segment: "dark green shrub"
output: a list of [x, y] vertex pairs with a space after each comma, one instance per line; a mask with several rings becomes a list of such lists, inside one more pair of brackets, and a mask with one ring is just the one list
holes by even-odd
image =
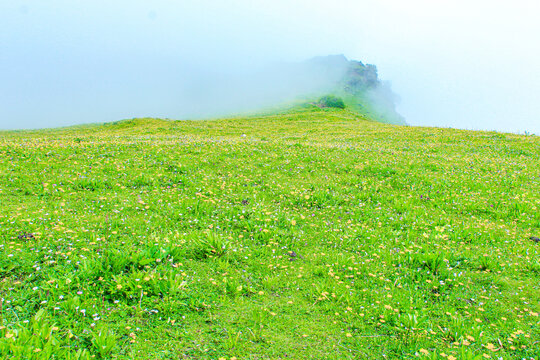
[[340, 98], [332, 95], [326, 95], [319, 99], [319, 106], [321, 107], [336, 108], [344, 109], [345, 105], [344, 101]]

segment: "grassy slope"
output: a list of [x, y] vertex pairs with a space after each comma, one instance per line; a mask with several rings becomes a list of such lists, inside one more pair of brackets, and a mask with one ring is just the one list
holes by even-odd
[[[532, 358], [539, 355], [540, 244], [527, 239], [540, 233], [540, 141], [539, 137], [442, 129], [392, 126], [366, 121], [347, 111], [316, 110], [271, 116], [195, 122], [142, 119], [103, 125], [29, 132], [0, 132], [0, 356], [31, 359], [103, 357], [124, 358], [362, 358], [453, 358]], [[25, 232], [34, 234], [35, 238], [20, 236]]]

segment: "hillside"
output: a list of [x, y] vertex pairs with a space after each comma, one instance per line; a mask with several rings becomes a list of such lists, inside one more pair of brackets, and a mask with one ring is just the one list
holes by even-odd
[[364, 64], [360, 61], [349, 60], [343, 55], [331, 55], [318, 57], [308, 60], [304, 65], [308, 70], [313, 78], [322, 77], [327, 83], [319, 87], [320, 91], [336, 94], [344, 99], [348, 108], [360, 114], [380, 122], [399, 125], [406, 125], [405, 119], [396, 110], [396, 102], [399, 98], [391, 89], [390, 84], [379, 79], [377, 67], [371, 64]]
[[540, 139], [536, 136], [397, 126], [374, 122], [351, 111], [314, 108], [263, 116], [202, 121], [175, 121], [156, 119], [134, 119], [105, 124], [35, 131], [0, 132], [0, 358], [33, 359], [222, 359], [382, 359], [430, 359], [537, 358], [540, 353], [540, 243], [529, 238], [540, 237]]

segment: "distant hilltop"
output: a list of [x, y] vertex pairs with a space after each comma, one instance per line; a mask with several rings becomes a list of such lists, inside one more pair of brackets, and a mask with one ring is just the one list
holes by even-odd
[[293, 103], [304, 102], [312, 103], [325, 96], [332, 95], [341, 98], [348, 109], [356, 112], [376, 121], [393, 124], [406, 125], [405, 119], [396, 110], [397, 95], [393, 93], [388, 82], [383, 82], [378, 78], [377, 66], [347, 59], [344, 55], [329, 55], [316, 57], [300, 62], [277, 63], [264, 67], [257, 72], [230, 78], [222, 84], [202, 84], [201, 88], [204, 92], [197, 103], [204, 103], [204, 99], [223, 99], [222, 103], [228, 107], [223, 106], [218, 114], [229, 113], [238, 114], [244, 111], [257, 111], [261, 109]]
[[342, 97], [346, 104], [350, 109], [366, 115], [377, 121], [394, 124], [406, 124], [405, 119], [396, 110], [397, 95], [392, 92], [389, 83], [381, 81], [378, 77], [377, 66], [370, 64], [364, 64], [360, 61], [349, 60], [343, 55], [317, 56], [304, 62], [301, 66], [306, 66], [306, 71], [322, 81], [318, 90]]

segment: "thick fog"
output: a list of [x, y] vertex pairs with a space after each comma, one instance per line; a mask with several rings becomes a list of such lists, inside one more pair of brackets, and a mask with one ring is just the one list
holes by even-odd
[[146, 116], [181, 119], [221, 116], [255, 110], [290, 100], [300, 94], [314, 93], [337, 74], [330, 73], [314, 78], [296, 65], [318, 55], [343, 54], [349, 58], [377, 65], [380, 78], [387, 81], [400, 99], [398, 110], [410, 125], [436, 126], [534, 133], [540, 134], [540, 23], [538, 19], [540, 4], [536, 1], [448, 1], [416, 0], [322, 1], [248, 0], [148, 1], [0, 0], [0, 129], [38, 128], [107, 121]]

